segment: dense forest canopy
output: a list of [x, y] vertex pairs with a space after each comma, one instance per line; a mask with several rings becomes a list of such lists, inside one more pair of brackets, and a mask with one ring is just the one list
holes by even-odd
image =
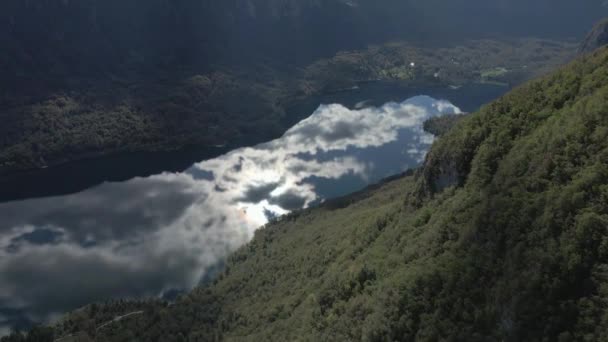
[[[47, 341], [66, 336], [68, 341], [272, 341], [603, 341], [608, 331], [608, 130], [608, 48], [603, 48], [544, 78], [526, 84], [459, 121], [434, 144], [423, 166], [416, 173], [410, 172], [354, 195], [330, 201], [319, 207], [285, 216], [258, 231], [253, 241], [232, 255], [222, 275], [212, 285], [200, 287], [171, 305], [155, 301], [139, 302], [120, 301], [88, 306], [69, 315], [54, 327], [34, 330], [29, 341]], [[2, 341], [23, 341], [23, 336], [16, 334]]]
[[[606, 43], [604, 21], [591, 32], [580, 51], [587, 53], [568, 66], [522, 86], [477, 112], [466, 116], [428, 121], [425, 128], [440, 137], [418, 172], [411, 171], [355, 194], [277, 219], [259, 231], [252, 242], [233, 255], [216, 281], [179, 298], [174, 305], [155, 300], [134, 301], [124, 300], [91, 305], [70, 314], [51, 327], [35, 329], [26, 337], [16, 333], [2, 341], [52, 341], [59, 338], [78, 341], [295, 340], [325, 341], [478, 340], [599, 340], [608, 334], [608, 120], [608, 48], [595, 50]], [[576, 53], [575, 43], [608, 9], [603, 0], [8, 0], [0, 2], [0, 121], [0, 175], [116, 152], [171, 150], [186, 146], [234, 146], [280, 135], [290, 123], [289, 103], [321, 93], [344, 90], [364, 82], [383, 81], [448, 88], [470, 83], [489, 83], [509, 88], [556, 67]]]

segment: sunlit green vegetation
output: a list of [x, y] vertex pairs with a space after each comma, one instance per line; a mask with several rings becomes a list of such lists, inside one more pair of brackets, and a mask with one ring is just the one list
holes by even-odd
[[445, 135], [448, 132], [461, 120], [463, 119], [466, 114], [460, 115], [448, 115], [436, 117], [430, 119], [424, 122], [423, 127], [425, 131], [430, 133], [438, 137]]
[[97, 318], [100, 308], [88, 307], [68, 318], [55, 329], [55, 337], [71, 334], [100, 341], [269, 341], [414, 341], [599, 341], [608, 334], [608, 49], [603, 49], [543, 78], [524, 85], [499, 100], [462, 119], [434, 144], [423, 167], [416, 172], [388, 181], [357, 194], [287, 216], [257, 232], [253, 241], [232, 255], [222, 275], [213, 284], [195, 290], [171, 306], [150, 302], [143, 313], [96, 330], [96, 326], [108, 317], [125, 315], [125, 309], [102, 309], [104, 319]]
[[506, 68], [502, 67], [495, 67], [497, 68], [483, 70], [481, 71], [481, 75], [482, 79], [498, 78], [499, 77], [503, 76], [509, 72]]

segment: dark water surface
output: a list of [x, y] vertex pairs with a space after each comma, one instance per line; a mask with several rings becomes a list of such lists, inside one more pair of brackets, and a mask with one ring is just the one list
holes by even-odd
[[124, 155], [74, 163], [28, 175], [14, 181], [12, 190], [2, 189], [4, 202], [0, 206], [0, 327], [47, 320], [91, 302], [120, 297], [158, 296], [177, 290], [191, 288], [210, 276], [227, 255], [251, 239], [255, 231], [274, 217], [352, 192], [388, 176], [420, 165], [434, 138], [422, 130], [422, 123], [430, 117], [471, 111], [502, 94], [507, 89], [486, 85], [472, 85], [458, 89], [412, 89], [389, 83], [368, 83], [353, 91], [336, 93], [301, 102], [288, 111], [299, 120], [280, 138], [254, 146], [225, 151], [186, 151], [178, 153]]
[[[136, 177], [145, 177], [163, 172], [182, 172], [196, 162], [216, 157], [238, 147], [257, 144], [264, 141], [251, 139], [250, 141], [238, 141], [229, 146], [204, 148], [193, 147], [171, 152], [139, 152], [121, 153], [103, 157], [75, 161], [53, 167], [0, 177], [0, 203], [10, 201], [39, 197], [64, 195], [81, 191], [104, 182], [121, 182]], [[289, 115], [286, 119], [285, 126], [290, 127], [309, 115], [322, 103], [340, 103], [351, 109], [358, 105], [378, 106], [391, 101], [400, 101], [418, 95], [427, 95], [434, 98], [448, 100], [465, 112], [473, 112], [482, 105], [504, 94], [507, 88], [501, 86], [482, 84], [470, 84], [457, 89], [438, 87], [421, 87], [413, 88], [397, 82], [372, 82], [361, 84], [358, 89], [316, 96], [293, 104], [287, 111]]]

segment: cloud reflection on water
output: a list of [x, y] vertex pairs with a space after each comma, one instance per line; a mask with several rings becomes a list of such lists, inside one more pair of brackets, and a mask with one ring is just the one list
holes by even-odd
[[[217, 158], [198, 163], [186, 172], [177, 174], [167, 173], [120, 183], [109, 183], [72, 195], [0, 204], [0, 319], [10, 321], [16, 317], [2, 317], [9, 312], [21, 312], [30, 320], [40, 321], [93, 301], [119, 297], [154, 296], [171, 289], [194, 287], [208, 270], [253, 236], [253, 232], [273, 217], [317, 203], [333, 191], [327, 184], [344, 187], [338, 191], [350, 192], [358, 189], [353, 187], [417, 165], [423, 158], [434, 138], [422, 130], [422, 123], [431, 116], [460, 113], [452, 104], [427, 97], [416, 97], [402, 103], [390, 103], [378, 108], [363, 108], [352, 110], [340, 105], [325, 105], [276, 140], [253, 147], [239, 149]], [[346, 179], [350, 179], [350, 185], [339, 185]]]

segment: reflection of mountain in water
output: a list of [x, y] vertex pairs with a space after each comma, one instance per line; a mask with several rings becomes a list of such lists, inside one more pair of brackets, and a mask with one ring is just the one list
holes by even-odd
[[0, 308], [20, 311], [33, 321], [47, 319], [51, 313], [73, 309], [89, 302], [113, 297], [156, 296], [176, 288], [189, 288], [195, 285], [229, 253], [249, 240], [254, 231], [273, 217], [314, 204], [326, 198], [354, 191], [381, 178], [419, 164], [434, 138], [422, 130], [423, 121], [434, 116], [459, 113], [459, 109], [448, 102], [421, 96], [403, 102], [353, 110], [341, 105], [322, 105], [308, 118], [295, 125], [279, 139], [253, 147], [239, 149], [217, 158], [201, 162], [182, 173], [165, 173], [120, 183], [108, 183], [73, 195], [0, 204], [0, 274]]

